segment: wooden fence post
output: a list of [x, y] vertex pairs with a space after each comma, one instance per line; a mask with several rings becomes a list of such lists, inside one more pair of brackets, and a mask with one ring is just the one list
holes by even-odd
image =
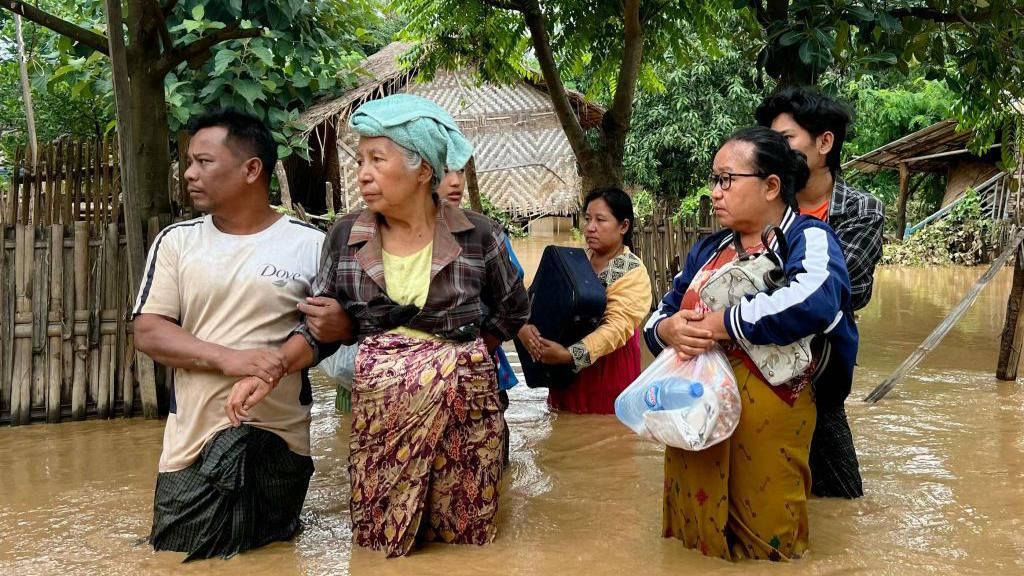
[[[159, 417], [159, 409], [155, 367], [153, 360], [141, 352], [136, 350], [136, 365], [140, 389], [140, 394], [142, 402], [143, 416], [148, 419], [155, 419]], [[158, 216], [150, 217], [148, 229], [149, 233], [149, 241], [147, 245], [151, 246], [160, 229], [160, 222]]]
[[1019, 362], [1024, 341], [1024, 314], [1021, 314], [1022, 301], [1024, 301], [1024, 244], [1017, 251], [1011, 290], [1007, 305], [1005, 320], [1001, 338], [1000, 352], [996, 375], [997, 379], [1013, 381], [1017, 378]]
[[[134, 371], [135, 363], [134, 359], [136, 354], [129, 318], [134, 304], [131, 296], [134, 290], [123, 281], [120, 285], [122, 291], [119, 300], [119, 306], [126, 306], [126, 313], [120, 317], [119, 332], [119, 352], [118, 356], [121, 362], [121, 377], [123, 412], [124, 417], [131, 417], [134, 411], [134, 386], [135, 382]], [[120, 269], [122, 278], [128, 278], [128, 270], [127, 251], [126, 246], [122, 253]]]
[[906, 209], [909, 198], [909, 170], [906, 164], [901, 162], [898, 166], [899, 168], [899, 193], [897, 207], [896, 235], [898, 242], [902, 242], [904, 237], [906, 225]]
[[46, 402], [46, 422], [51, 423], [59, 423], [61, 418], [61, 396], [63, 379], [62, 364], [63, 343], [62, 339], [63, 309], [63, 289], [64, 239], [63, 224], [53, 224], [50, 228], [50, 302], [48, 315], [47, 336], [49, 340], [48, 352], [49, 368]]
[[101, 274], [102, 281], [96, 290], [102, 289], [102, 307], [99, 317], [100, 356], [99, 381], [97, 400], [97, 411], [100, 418], [108, 418], [112, 416], [116, 389], [114, 385], [117, 360], [114, 350], [117, 325], [116, 294], [116, 281], [119, 271], [117, 255], [118, 241], [117, 223], [108, 225], [103, 235], [103, 252]]
[[[13, 334], [8, 335], [9, 322], [2, 322], [0, 326], [0, 411], [5, 403], [4, 399], [9, 397], [8, 387], [9, 383], [8, 372], [10, 365], [8, 358], [8, 342], [13, 340]], [[6, 223], [0, 223], [0, 318], [6, 318], [11, 317], [7, 304], [8, 291], [7, 286], [11, 274], [8, 270], [8, 265], [6, 255]]]
[[89, 352], [87, 339], [89, 314], [88, 305], [88, 295], [89, 267], [88, 263], [89, 237], [88, 222], [79, 219], [74, 226], [74, 271], [75, 305], [73, 317], [74, 351], [74, 374], [72, 386], [72, 418], [78, 420], [85, 418], [87, 397], [87, 360]]
[[14, 328], [14, 370], [12, 380], [11, 413], [11, 425], [29, 424], [31, 414], [32, 356], [32, 337], [33, 329], [31, 291], [31, 256], [34, 249], [34, 228], [26, 224], [17, 224], [16, 231], [15, 266], [16, 286], [16, 306]]
[[[33, 379], [29, 407], [38, 406], [45, 409], [48, 384], [48, 374], [49, 364], [47, 352], [48, 346], [48, 336], [47, 338], [49, 310], [50, 267], [47, 263], [50, 244], [45, 227], [32, 222], [33, 242], [28, 254], [31, 258], [32, 275], [31, 290], [33, 317], [33, 336], [32, 341], [33, 359]], [[41, 254], [37, 254], [35, 239], [38, 231], [43, 250]]]

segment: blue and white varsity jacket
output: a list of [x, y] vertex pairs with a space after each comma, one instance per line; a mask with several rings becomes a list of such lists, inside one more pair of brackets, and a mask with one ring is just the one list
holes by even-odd
[[[809, 335], [822, 335], [820, 362], [813, 380], [819, 410], [840, 407], [850, 393], [858, 346], [858, 334], [853, 317], [850, 282], [841, 246], [833, 230], [825, 223], [787, 208], [780, 226], [788, 241], [790, 253], [785, 265], [785, 272], [791, 284], [787, 287], [746, 297], [740, 304], [725, 309], [725, 326], [732, 340], [758, 344], [789, 344]], [[645, 325], [644, 338], [653, 355], [659, 354], [666, 346], [657, 335], [656, 328], [661, 321], [679, 311], [683, 296], [697, 273], [723, 249], [733, 242], [733, 231], [725, 229], [699, 242], [688, 254], [684, 268], [673, 280], [673, 286]]]

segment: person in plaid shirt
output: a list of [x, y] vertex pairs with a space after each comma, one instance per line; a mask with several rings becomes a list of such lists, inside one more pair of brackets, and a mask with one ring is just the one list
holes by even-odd
[[[850, 186], [841, 176], [840, 157], [852, 115], [845, 105], [808, 87], [786, 86], [765, 99], [755, 112], [757, 122], [784, 135], [792, 147], [806, 154], [811, 172], [807, 185], [797, 196], [801, 213], [816, 217], [830, 225], [837, 234], [845, 257], [851, 284], [853, 310], [865, 307], [871, 298], [874, 270], [881, 256], [884, 215], [884, 206], [876, 197]], [[853, 382], [815, 382], [818, 421], [811, 448], [812, 493], [819, 496], [854, 498], [863, 496], [863, 487], [852, 436], [843, 405]]]

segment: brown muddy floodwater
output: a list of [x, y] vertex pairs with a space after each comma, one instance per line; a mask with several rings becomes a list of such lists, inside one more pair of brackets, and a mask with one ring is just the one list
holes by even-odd
[[[636, 438], [612, 416], [575, 416], [548, 412], [544, 391], [517, 387], [511, 395], [512, 460], [502, 494], [497, 541], [486, 547], [431, 545], [407, 558], [394, 560], [351, 547], [346, 469], [348, 418], [334, 414], [332, 387], [318, 383], [313, 421], [313, 454], [317, 467], [303, 513], [306, 529], [293, 543], [278, 543], [227, 561], [216, 559], [182, 566], [180, 553], [154, 553], [140, 541], [147, 535], [163, 423], [139, 420], [97, 421], [0, 429], [0, 574], [22, 576], [192, 574], [286, 575], [383, 574], [585, 574], [589, 576], [631, 574], [897, 574], [1024, 574], [1024, 386], [994, 380], [998, 338], [1011, 276], [1004, 270], [939, 348], [879, 405], [869, 406], [859, 401], [915, 348], [984, 271], [980, 269], [886, 269], [878, 271], [873, 301], [861, 315], [860, 365], [848, 409], [861, 460], [867, 496], [859, 501], [815, 500], [810, 504], [811, 551], [803, 560], [787, 565], [748, 562], [734, 565], [704, 557], [660, 536], [663, 448]], [[517, 252], [528, 268], [535, 265], [544, 244], [572, 242], [566, 235], [516, 242]]]

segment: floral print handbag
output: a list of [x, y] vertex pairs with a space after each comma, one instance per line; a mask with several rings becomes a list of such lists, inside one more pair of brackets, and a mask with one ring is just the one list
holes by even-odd
[[[763, 292], [770, 292], [789, 285], [784, 269], [784, 263], [788, 256], [788, 245], [781, 229], [776, 226], [767, 226], [762, 234], [762, 244], [765, 248], [763, 252], [747, 254], [741, 246], [738, 235], [734, 235], [734, 244], [738, 257], [716, 271], [699, 292], [702, 302], [713, 311], [717, 311], [740, 303], [744, 297]], [[768, 383], [774, 386], [782, 385], [805, 373], [812, 364], [811, 343], [813, 336], [807, 336], [795, 342], [785, 345], [756, 345], [742, 340], [738, 343], [747, 353]], [[769, 240], [773, 234], [777, 242], [778, 252], [770, 248]]]

